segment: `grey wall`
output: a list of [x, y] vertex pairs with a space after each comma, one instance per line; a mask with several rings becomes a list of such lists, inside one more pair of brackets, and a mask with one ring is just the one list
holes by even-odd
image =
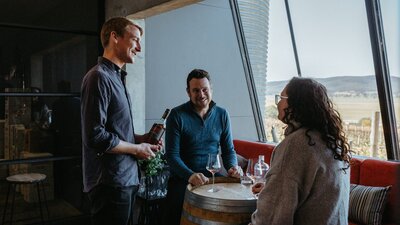
[[145, 19], [146, 27], [145, 31], [146, 35], [145, 68], [146, 75], [145, 80], [145, 98], [146, 130], [150, 128], [153, 122], [160, 117], [165, 108], [172, 108], [187, 101], [188, 97], [185, 90], [186, 86], [186, 75], [194, 68], [201, 68], [207, 70], [211, 75], [214, 93], [213, 98], [217, 104], [227, 109], [230, 114], [234, 138], [258, 140], [251, 107], [240, 54], [229, 4], [227, 0], [208, 0]]
[[[126, 64], [124, 69], [129, 73], [126, 80], [127, 84], [128, 92], [131, 98], [132, 108], [133, 121], [136, 134], [142, 134], [146, 132], [145, 121], [146, 116], [145, 103], [146, 99], [145, 94], [146, 94], [145, 75], [146, 74], [145, 67], [146, 37], [147, 30], [141, 38], [141, 52], [136, 56], [134, 64]], [[126, 16], [126, 9], [120, 5], [121, 2], [110, 1], [106, 1], [106, 8], [105, 12], [106, 16], [106, 20], [112, 17], [117, 16]], [[133, 20], [133, 22], [137, 24], [146, 30], [145, 20]]]
[[[146, 72], [145, 69], [146, 59], [145, 55], [146, 49], [146, 31], [143, 36], [142, 35], [141, 46], [142, 46], [141, 53], [139, 53], [135, 59], [135, 64], [126, 64], [125, 68], [128, 73], [127, 80], [126, 78], [127, 83], [128, 91], [131, 97], [132, 103], [132, 108], [133, 120], [135, 129], [135, 133], [142, 134], [146, 132], [145, 122], [146, 112], [145, 107], [146, 95], [145, 76]], [[134, 22], [139, 25], [145, 30], [147, 29], [143, 20], [135, 20]]]

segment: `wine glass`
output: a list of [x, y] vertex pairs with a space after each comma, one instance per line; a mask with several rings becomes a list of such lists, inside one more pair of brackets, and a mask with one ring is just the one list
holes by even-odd
[[251, 181], [251, 183], [255, 183], [256, 176], [255, 171], [255, 167], [256, 159], [251, 158], [247, 160], [249, 161], [248, 162], [246, 170], [246, 175]]
[[218, 154], [208, 154], [208, 159], [206, 168], [212, 175], [212, 188], [207, 191], [210, 192], [216, 192], [219, 190], [214, 187], [215, 172], [216, 173], [221, 169], [221, 165], [220, 160], [218, 156]]

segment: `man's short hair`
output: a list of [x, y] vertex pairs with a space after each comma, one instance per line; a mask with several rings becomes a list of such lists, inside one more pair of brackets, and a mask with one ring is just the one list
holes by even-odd
[[189, 83], [193, 78], [198, 79], [207, 78], [210, 83], [211, 83], [211, 81], [209, 73], [207, 71], [200, 69], [194, 69], [188, 74], [187, 79], [187, 90], [189, 90]]
[[123, 36], [126, 30], [126, 27], [130, 25], [134, 26], [139, 29], [141, 37], [143, 34], [143, 30], [140, 26], [129, 20], [123, 17], [115, 17], [106, 21], [103, 25], [101, 31], [101, 41], [103, 48], [107, 48], [109, 41], [111, 32], [114, 31], [116, 32], [118, 36]]

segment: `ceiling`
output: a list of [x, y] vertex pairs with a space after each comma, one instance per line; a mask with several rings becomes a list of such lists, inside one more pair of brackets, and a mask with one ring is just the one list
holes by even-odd
[[77, 30], [91, 32], [97, 32], [98, 28], [98, 0], [86, 0], [82, 1], [78, 0], [38, 0], [34, 1], [20, 0], [0, 0], [0, 26], [6, 26], [35, 27], [51, 29]]
[[93, 32], [97, 32], [99, 28], [99, 11], [102, 12], [100, 8], [104, 6], [108, 10], [105, 10], [106, 17], [117, 16], [127, 16], [130, 18], [141, 19], [179, 8], [202, 1], [203, 0], [38, 0], [34, 1], [20, 0], [0, 0], [0, 25], [14, 25], [36, 27], [41, 27], [55, 29], [73, 30]]
[[106, 12], [106, 17], [112, 15], [113, 12], [115, 16], [127, 16], [130, 18], [144, 18], [178, 8], [201, 1], [202, 0], [34, 0], [0, 0], [0, 37], [0, 74], [7, 70], [8, 65], [14, 64], [17, 61], [21, 61], [25, 57], [28, 61], [30, 55], [56, 46], [62, 43], [78, 38], [90, 38], [89, 43], [97, 43], [99, 30], [104, 19], [98, 15], [103, 15], [103, 7], [107, 8]]

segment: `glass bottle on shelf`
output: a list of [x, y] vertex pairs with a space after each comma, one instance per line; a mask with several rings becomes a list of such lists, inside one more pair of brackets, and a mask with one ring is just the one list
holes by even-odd
[[259, 155], [257, 164], [256, 162], [254, 166], [254, 174], [255, 182], [265, 182], [265, 178], [267, 173], [269, 169], [269, 165], [268, 164], [264, 162], [264, 155]]
[[156, 144], [159, 142], [163, 135], [166, 127], [165, 122], [166, 124], [166, 119], [168, 116], [170, 111], [171, 110], [167, 108], [159, 121], [156, 121], [152, 126], [149, 132], [149, 134], [148, 138], [146, 142], [152, 144]]

